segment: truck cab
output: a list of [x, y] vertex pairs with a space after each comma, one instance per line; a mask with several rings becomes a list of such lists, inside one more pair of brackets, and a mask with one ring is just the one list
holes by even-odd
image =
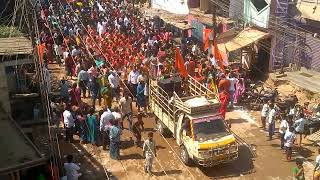
[[214, 114], [210, 113], [202, 115], [195, 115], [195, 116], [184, 114], [183, 113], [179, 115], [179, 120], [178, 124], [181, 124], [180, 128], [176, 131], [179, 131], [179, 134], [176, 139], [181, 148], [180, 155], [182, 161], [187, 165], [191, 163], [192, 161], [201, 166], [210, 167], [215, 165], [229, 162], [235, 160], [238, 156], [238, 146], [235, 138], [224, 121], [222, 117], [218, 114]]

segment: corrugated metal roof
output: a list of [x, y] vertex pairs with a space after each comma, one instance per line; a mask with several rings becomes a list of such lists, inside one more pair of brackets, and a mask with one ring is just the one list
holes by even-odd
[[10, 55], [27, 54], [31, 54], [33, 50], [31, 41], [28, 38], [24, 37], [14, 37], [10, 38], [0, 38], [0, 55]]
[[303, 1], [305, 0], [298, 0], [296, 7], [300, 12], [302, 17], [316, 21], [320, 21], [320, 2], [318, 2], [315, 0], [311, 1], [313, 0]]
[[315, 70], [316, 71], [320, 72], [320, 39], [316, 39], [318, 38], [312, 36], [311, 34], [307, 34], [306, 39], [306, 43], [308, 47], [309, 47], [311, 52], [308, 52], [310, 57], [307, 57], [310, 59], [306, 59], [311, 61], [311, 69]]
[[[266, 38], [269, 34], [265, 32], [255, 29], [252, 28], [248, 28], [242, 31], [233, 38], [230, 40], [226, 42], [224, 42], [226, 48], [228, 52], [234, 51], [241, 48], [253, 43], [261, 39]], [[221, 43], [223, 43], [222, 41]]]

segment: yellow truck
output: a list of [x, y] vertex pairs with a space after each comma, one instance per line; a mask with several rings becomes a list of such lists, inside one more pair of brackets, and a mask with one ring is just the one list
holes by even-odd
[[156, 126], [160, 133], [164, 134], [166, 131], [172, 134], [180, 148], [180, 158], [186, 165], [190, 165], [193, 162], [201, 166], [208, 167], [232, 161], [238, 158], [238, 145], [234, 136], [225, 122], [223, 118], [219, 113], [220, 102], [217, 93], [211, 91], [200, 83], [190, 76], [183, 83], [181, 78], [176, 76], [161, 80], [150, 80], [149, 85], [149, 103], [150, 109], [156, 117]]

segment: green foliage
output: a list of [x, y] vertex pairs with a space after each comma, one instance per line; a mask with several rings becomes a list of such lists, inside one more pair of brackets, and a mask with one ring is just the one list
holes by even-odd
[[18, 37], [23, 36], [23, 33], [19, 31], [16, 27], [10, 26], [0, 26], [0, 38], [8, 38], [10, 35], [11, 32], [11, 37]]

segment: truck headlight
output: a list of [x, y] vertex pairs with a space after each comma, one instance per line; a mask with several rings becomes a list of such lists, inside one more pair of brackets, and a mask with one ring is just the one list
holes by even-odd
[[238, 145], [236, 144], [232, 144], [230, 147], [230, 153], [233, 153], [238, 151]]

